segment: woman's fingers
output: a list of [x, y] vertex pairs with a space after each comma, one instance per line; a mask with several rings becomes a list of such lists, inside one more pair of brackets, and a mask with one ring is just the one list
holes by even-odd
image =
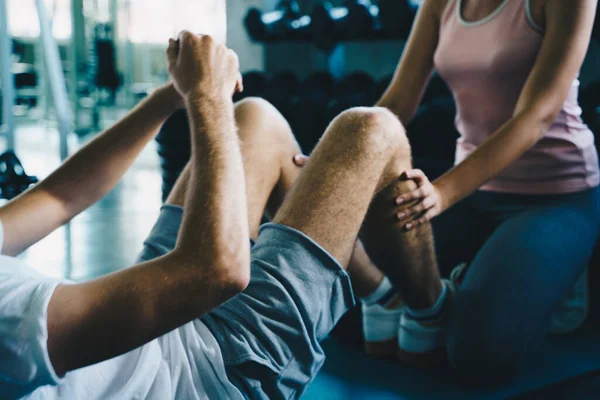
[[421, 199], [432, 194], [433, 192], [433, 186], [429, 183], [419, 187], [415, 190], [409, 193], [404, 194], [396, 198], [396, 204], [402, 204], [407, 202], [413, 200]]

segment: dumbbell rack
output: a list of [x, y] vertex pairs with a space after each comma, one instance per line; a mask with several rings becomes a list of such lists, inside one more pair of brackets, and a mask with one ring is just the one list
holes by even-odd
[[[317, 70], [321, 71], [326, 70], [339, 79], [351, 72], [359, 70], [364, 71], [378, 79], [382, 78], [394, 70], [405, 43], [405, 39], [408, 35], [408, 31], [396, 34], [385, 33], [379, 30], [369, 30], [370, 39], [361, 39], [355, 36], [351, 39], [337, 37], [335, 46], [322, 46], [327, 41], [320, 40], [316, 42], [312, 39], [304, 37], [299, 39], [297, 35], [288, 36], [285, 40], [279, 41], [272, 38], [262, 41], [254, 37], [256, 43], [262, 44], [264, 49], [264, 70], [274, 73], [285, 70], [293, 71], [299, 78], [304, 78], [312, 71]], [[304, 9], [309, 9], [311, 5], [320, 5], [322, 1], [305, 0], [300, 2]], [[263, 10], [276, 10], [275, 0], [265, 0]], [[402, 1], [413, 4], [415, 0], [397, 0], [399, 5]], [[248, 28], [248, 22], [249, 10], [244, 23]], [[407, 17], [403, 23], [409, 24], [412, 19]], [[377, 26], [380, 22], [374, 22]]]

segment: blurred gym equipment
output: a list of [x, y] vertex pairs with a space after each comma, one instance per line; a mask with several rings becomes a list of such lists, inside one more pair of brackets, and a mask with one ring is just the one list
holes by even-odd
[[313, 39], [318, 47], [325, 50], [330, 50], [340, 41], [373, 39], [375, 37], [378, 27], [378, 19], [380, 12], [379, 8], [368, 0], [349, 0], [341, 6], [334, 6], [326, 2], [316, 5], [311, 13], [312, 23], [311, 30], [313, 35]]
[[310, 33], [311, 17], [307, 15], [302, 15], [298, 2], [294, 0], [281, 0], [273, 11], [264, 13], [257, 8], [250, 8], [245, 18], [244, 23], [250, 37], [254, 40], [260, 42], [266, 42], [278, 40], [293, 40], [297, 41], [310, 40]]
[[27, 175], [20, 161], [12, 151], [8, 151], [0, 155], [0, 198], [10, 200], [17, 196], [29, 188], [33, 184], [37, 183], [38, 179], [34, 176]]
[[98, 89], [106, 89], [109, 93], [108, 105], [114, 105], [116, 100], [116, 93], [122, 82], [121, 74], [118, 72], [116, 62], [116, 51], [115, 47], [112, 27], [108, 24], [98, 24], [95, 28], [94, 44], [95, 54], [96, 68], [94, 80], [95, 84]]
[[410, 32], [414, 21], [419, 4], [413, 0], [381, 0], [378, 2], [379, 10], [379, 15], [382, 29], [386, 36], [391, 38], [404, 39], [408, 38]]

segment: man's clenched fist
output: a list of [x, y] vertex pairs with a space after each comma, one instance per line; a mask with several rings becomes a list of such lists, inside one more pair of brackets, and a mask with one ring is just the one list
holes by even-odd
[[234, 92], [242, 90], [242, 83], [239, 68], [239, 61], [235, 52], [220, 44], [216, 44], [210, 36], [203, 36], [195, 35], [187, 31], [182, 31], [177, 41], [170, 39], [167, 51], [168, 67], [170, 76], [177, 91], [186, 99], [194, 90], [204, 97], [220, 98], [230, 98]]

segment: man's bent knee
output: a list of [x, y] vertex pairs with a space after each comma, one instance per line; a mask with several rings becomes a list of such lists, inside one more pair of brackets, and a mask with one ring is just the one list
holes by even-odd
[[235, 110], [236, 122], [239, 128], [239, 135], [242, 140], [248, 140], [256, 137], [260, 135], [269, 136], [269, 142], [276, 143], [282, 146], [291, 146], [298, 148], [297, 144], [290, 127], [288, 123], [278, 110], [270, 103], [266, 100], [256, 97], [249, 97], [240, 101], [235, 104]]
[[254, 114], [258, 115], [274, 113], [279, 113], [274, 106], [266, 100], [258, 97], [248, 97], [235, 103], [234, 107], [235, 107], [236, 114]]
[[329, 126], [328, 131], [337, 136], [345, 137], [362, 145], [367, 147], [373, 146], [375, 150], [383, 150], [388, 149], [393, 150], [399, 147], [409, 148], [409, 145], [405, 130], [398, 118], [391, 112], [385, 108], [375, 107], [355, 107], [343, 112], [334, 119]]

